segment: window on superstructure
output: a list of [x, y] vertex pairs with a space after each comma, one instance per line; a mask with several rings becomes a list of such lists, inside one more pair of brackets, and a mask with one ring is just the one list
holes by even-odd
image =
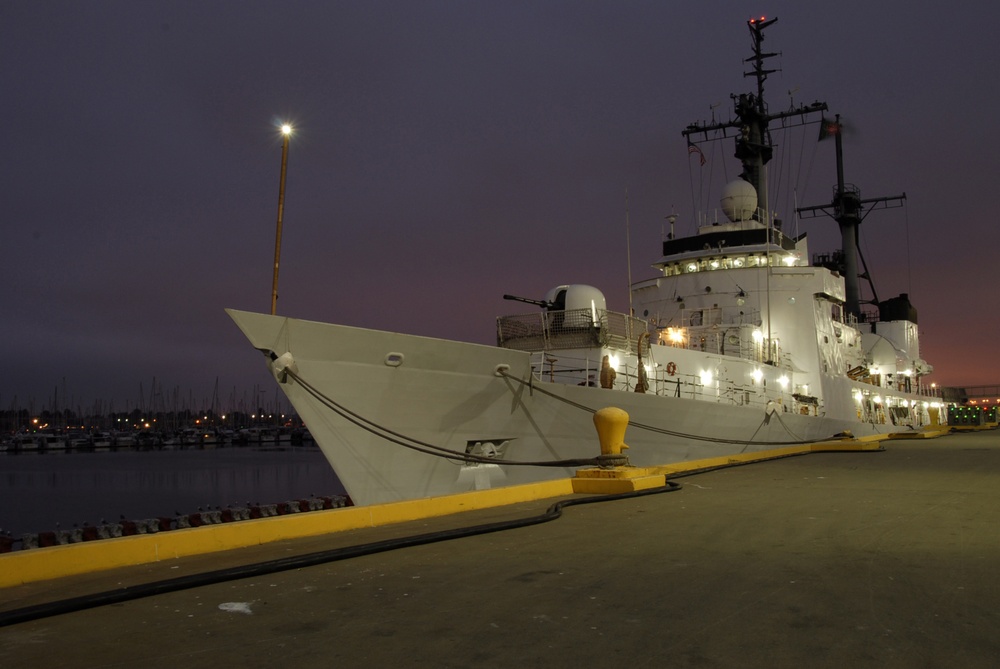
[[839, 304], [835, 303], [831, 303], [831, 317], [834, 322], [843, 322], [843, 306]]

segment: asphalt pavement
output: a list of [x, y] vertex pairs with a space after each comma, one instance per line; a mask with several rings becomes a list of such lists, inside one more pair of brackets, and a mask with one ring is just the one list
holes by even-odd
[[[545, 500], [403, 524], [352, 531], [0, 589], [0, 613], [257, 564], [337, 552], [379, 542], [380, 552], [239, 578], [51, 615], [0, 627], [0, 667], [308, 667], [996, 667], [1000, 654], [1000, 431], [886, 442], [884, 451], [811, 454], [675, 478], [681, 490], [565, 507], [554, 520], [456, 538], [432, 534], [485, 524], [539, 517], [557, 500]], [[392, 550], [392, 541], [428, 534], [443, 539]]]

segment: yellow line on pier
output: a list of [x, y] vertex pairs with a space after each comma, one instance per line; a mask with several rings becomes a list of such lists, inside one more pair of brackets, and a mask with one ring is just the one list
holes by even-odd
[[0, 588], [61, 577], [257, 545], [284, 540], [385, 525], [571, 494], [573, 490], [570, 478], [553, 481], [370, 506], [341, 508], [174, 530], [148, 534], [17, 551], [0, 555]]
[[385, 525], [578, 493], [587, 494], [617, 493], [662, 486], [668, 476], [725, 466], [748, 463], [820, 451], [878, 451], [881, 439], [898, 438], [905, 434], [836, 441], [713, 458], [645, 468], [618, 468], [621, 472], [609, 475], [606, 470], [580, 470], [574, 478], [378, 505], [317, 511], [102, 540], [12, 552], [0, 555], [0, 588], [74, 575], [258, 545], [278, 541]]

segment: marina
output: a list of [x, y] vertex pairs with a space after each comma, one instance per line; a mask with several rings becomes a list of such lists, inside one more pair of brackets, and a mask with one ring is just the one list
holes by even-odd
[[285, 443], [141, 450], [137, 448], [100, 452], [55, 451], [0, 454], [0, 530], [16, 543], [11, 547], [18, 551], [23, 534], [82, 529], [85, 524], [94, 527], [105, 523], [179, 516], [223, 508], [278, 503], [315, 496], [343, 495], [343, 488], [314, 444], [295, 446]]
[[0, 435], [0, 453], [12, 453], [87, 452], [117, 450], [143, 450], [200, 448], [224, 446], [297, 445], [314, 441], [305, 427], [275, 426], [258, 426], [235, 429], [206, 425], [197, 425], [166, 430], [152, 429], [104, 430], [79, 427], [54, 428], [24, 425], [15, 430]]

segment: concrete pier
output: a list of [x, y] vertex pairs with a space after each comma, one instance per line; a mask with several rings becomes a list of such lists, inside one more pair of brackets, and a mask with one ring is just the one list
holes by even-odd
[[[888, 440], [882, 452], [815, 453], [674, 478], [682, 490], [569, 507], [556, 520], [197, 587], [0, 627], [0, 665], [12, 667], [400, 667], [663, 667], [994, 667], [1000, 649], [1000, 432], [982, 431], [928, 439]], [[568, 495], [370, 528], [358, 529], [0, 588], [0, 614], [50, 602], [243, 565], [540, 514], [556, 501], [586, 496]]]

